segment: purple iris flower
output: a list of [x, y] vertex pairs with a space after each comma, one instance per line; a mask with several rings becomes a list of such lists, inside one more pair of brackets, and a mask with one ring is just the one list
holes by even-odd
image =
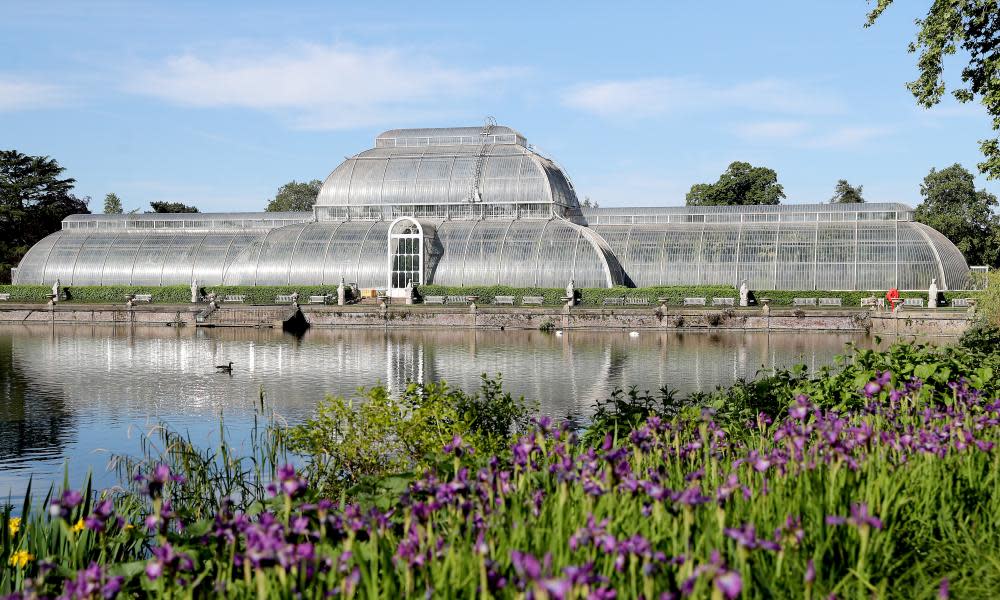
[[851, 516], [847, 517], [832, 515], [826, 517], [825, 522], [829, 525], [839, 525], [848, 524], [858, 528], [867, 527], [871, 527], [875, 529], [882, 529], [882, 523], [879, 518], [869, 515], [867, 505], [863, 503], [857, 503], [851, 505]]
[[537, 580], [541, 575], [541, 566], [538, 560], [531, 553], [523, 553], [514, 549], [511, 555], [512, 564], [519, 577], [525, 580], [532, 581]]
[[66, 520], [70, 515], [72, 509], [80, 505], [83, 500], [83, 495], [79, 492], [75, 490], [64, 490], [59, 498], [53, 499], [50, 504], [49, 511], [53, 517], [59, 517]]
[[740, 595], [742, 588], [742, 580], [740, 574], [734, 571], [725, 570], [721, 572], [715, 577], [714, 584], [722, 593], [727, 600], [734, 600]]

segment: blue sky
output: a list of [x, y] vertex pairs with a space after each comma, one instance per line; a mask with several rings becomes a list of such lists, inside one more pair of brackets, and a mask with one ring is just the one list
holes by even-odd
[[[99, 211], [106, 192], [119, 193], [127, 208], [144, 208], [159, 199], [194, 204], [204, 211], [260, 210], [283, 182], [325, 177], [346, 156], [370, 147], [377, 132], [394, 127], [476, 125], [487, 115], [515, 128], [567, 169], [579, 193], [605, 205], [679, 205], [693, 182], [714, 181], [733, 159], [775, 168], [791, 203], [826, 201], [839, 177], [864, 186], [867, 200], [919, 203], [919, 184], [930, 168], [959, 162], [973, 170], [980, 159], [977, 141], [992, 134], [981, 106], [947, 103], [929, 111], [917, 107], [904, 84], [915, 76], [915, 57], [905, 51], [926, 2], [896, 2], [873, 29], [863, 29], [868, 3], [858, 0], [615, 3], [469, 2], [268, 3], [240, 2], [25, 2], [4, 0], [0, 14], [0, 147], [55, 157], [77, 181], [77, 193], [94, 197], [91, 209]], [[977, 183], [998, 194], [1000, 185], [980, 177]], [[962, 67], [958, 59], [947, 63], [953, 75]]]

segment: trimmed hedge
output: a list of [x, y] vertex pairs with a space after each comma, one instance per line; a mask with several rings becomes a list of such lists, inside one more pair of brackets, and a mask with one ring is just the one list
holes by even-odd
[[[644, 288], [586, 288], [577, 290], [580, 306], [602, 306], [604, 298], [628, 296], [648, 299], [651, 305], [656, 305], [661, 297], [667, 298], [670, 305], [681, 305], [685, 297], [705, 297], [711, 305], [711, 297], [739, 297], [737, 288], [729, 286], [661, 286]], [[68, 302], [119, 304], [124, 303], [126, 294], [151, 294], [153, 303], [190, 303], [190, 290], [188, 286], [117, 286], [64, 286]], [[559, 306], [566, 291], [562, 288], [519, 288], [507, 286], [475, 286], [457, 287], [434, 285], [427, 285], [417, 288], [418, 296], [439, 295], [476, 295], [481, 304], [492, 304], [495, 296], [543, 296], [545, 305]], [[245, 295], [247, 304], [274, 305], [275, 295], [289, 295], [296, 290], [304, 301], [311, 295], [336, 294], [336, 286], [291, 285], [287, 286], [207, 286], [200, 288], [204, 294], [214, 292], [218, 295]], [[760, 290], [755, 292], [756, 298], [769, 297], [773, 306], [791, 306], [795, 297], [820, 297], [841, 298], [844, 307], [859, 307], [862, 298], [873, 296], [884, 297], [884, 293], [875, 292], [799, 291]], [[46, 303], [51, 292], [51, 286], [35, 285], [0, 285], [0, 293], [11, 293], [11, 302]], [[978, 298], [983, 296], [983, 292], [949, 292], [942, 293], [947, 300], [967, 297]], [[901, 298], [926, 298], [926, 292], [901, 292]]]
[[42, 285], [0, 285], [0, 293], [8, 293], [11, 295], [10, 302], [36, 303], [44, 303], [48, 301], [48, 295], [51, 294], [51, 287]]

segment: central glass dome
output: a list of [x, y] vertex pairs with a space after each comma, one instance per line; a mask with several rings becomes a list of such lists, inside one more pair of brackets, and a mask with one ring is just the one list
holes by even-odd
[[375, 138], [375, 147], [348, 158], [326, 178], [314, 209], [318, 221], [371, 220], [391, 220], [401, 217], [448, 220], [517, 219], [545, 219], [560, 217], [582, 224], [579, 202], [569, 178], [553, 161], [534, 151], [520, 132], [506, 126], [489, 125], [480, 128], [398, 129], [386, 131]]

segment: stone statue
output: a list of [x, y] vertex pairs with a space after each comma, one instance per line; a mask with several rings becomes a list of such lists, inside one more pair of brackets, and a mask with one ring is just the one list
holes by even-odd
[[939, 293], [937, 284], [936, 283], [936, 278], [933, 278], [928, 290], [928, 308], [936, 308], [937, 304], [938, 294]]
[[405, 304], [413, 304], [414, 292], [414, 287], [413, 283], [411, 279], [407, 279], [406, 287], [404, 288], [405, 292]]
[[740, 307], [747, 307], [749, 304], [749, 289], [746, 280], [743, 280], [741, 284], [739, 289], [740, 299]]
[[297, 291], [293, 291], [291, 295], [291, 302], [293, 307], [298, 307], [299, 305], [299, 294]]
[[197, 303], [199, 300], [199, 289], [196, 280], [193, 280], [191, 284], [191, 303]]
[[344, 306], [346, 303], [346, 292], [345, 281], [343, 276], [337, 288], [337, 300], [338, 306]]
[[57, 278], [54, 283], [52, 287], [52, 294], [54, 302], [60, 298], [61, 286], [60, 279]]
[[217, 308], [217, 296], [215, 292], [209, 292], [208, 297], [208, 302], [210, 307], [214, 309]]
[[575, 304], [575, 283], [573, 279], [570, 279], [566, 287], [566, 297], [568, 305], [571, 306]]

